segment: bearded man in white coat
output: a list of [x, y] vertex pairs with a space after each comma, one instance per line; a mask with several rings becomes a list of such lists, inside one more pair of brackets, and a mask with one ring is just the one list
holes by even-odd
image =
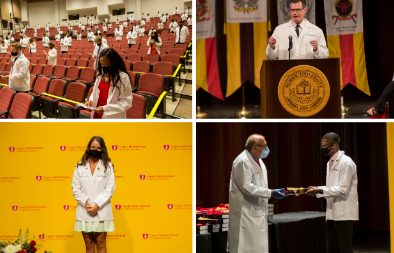
[[[358, 182], [356, 165], [350, 157], [345, 155], [339, 148], [340, 144], [340, 138], [338, 134], [332, 132], [322, 136], [320, 153], [325, 156], [330, 156], [330, 160], [327, 164], [326, 182], [326, 186], [314, 187], [311, 185], [305, 195], [315, 196], [319, 198], [325, 198], [327, 201], [326, 210], [327, 234], [333, 233], [337, 235], [338, 245], [341, 252], [353, 252], [352, 246], [353, 230], [354, 221], [359, 220], [359, 215], [358, 194], [357, 190]], [[327, 248], [329, 253], [333, 253], [336, 243], [330, 240], [331, 236], [327, 236], [328, 240]]]
[[292, 37], [291, 42], [292, 40], [293, 47], [290, 52], [290, 59], [317, 59], [328, 58], [329, 54], [324, 35], [321, 29], [303, 18], [307, 10], [305, 0], [290, 0], [290, 9], [291, 19], [289, 22], [282, 24], [275, 28], [273, 35], [269, 38], [266, 53], [268, 59], [273, 60], [279, 59], [280, 60], [289, 59], [289, 44], [290, 40], [288, 36]]
[[268, 199], [272, 198], [281, 199], [288, 197], [282, 193], [284, 189], [280, 189], [272, 190], [268, 188], [267, 170], [261, 158], [266, 158], [269, 153], [269, 148], [264, 136], [256, 134], [249, 136], [246, 142], [244, 151], [235, 159], [233, 163], [230, 181], [229, 204], [229, 226], [227, 251], [231, 253], [268, 253], [268, 224], [267, 220], [268, 204]]

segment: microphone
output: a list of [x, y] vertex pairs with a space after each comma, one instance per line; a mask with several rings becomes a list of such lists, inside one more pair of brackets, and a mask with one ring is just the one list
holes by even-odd
[[290, 58], [290, 52], [293, 46], [292, 40], [293, 36], [291, 35], [288, 36], [289, 40], [289, 49], [288, 47], [289, 55], [289, 60]]

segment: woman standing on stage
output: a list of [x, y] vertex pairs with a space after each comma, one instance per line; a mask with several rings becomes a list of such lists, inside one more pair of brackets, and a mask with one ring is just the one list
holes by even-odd
[[72, 183], [73, 197], [77, 200], [76, 219], [74, 230], [81, 232], [84, 239], [87, 253], [94, 253], [96, 247], [98, 253], [106, 253], [106, 238], [107, 232], [114, 232], [114, 226], [112, 209], [110, 200], [113, 196], [115, 189], [114, 167], [108, 155], [104, 140], [100, 137], [94, 135], [89, 142], [86, 150], [81, 160], [77, 165], [75, 169]]

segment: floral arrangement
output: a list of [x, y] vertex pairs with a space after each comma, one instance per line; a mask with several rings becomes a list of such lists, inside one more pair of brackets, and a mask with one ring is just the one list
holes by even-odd
[[[41, 248], [41, 245], [37, 245], [36, 241], [34, 241], [34, 237], [33, 236], [33, 240], [30, 241], [30, 243], [27, 242], [28, 240], [29, 229], [27, 229], [22, 239], [21, 236], [21, 229], [19, 232], [18, 238], [12, 244], [9, 240], [8, 243], [1, 240], [0, 241], [0, 252], [9, 253], [33, 253], [37, 251], [37, 250]], [[53, 252], [49, 252], [45, 251], [45, 253], [51, 253]]]

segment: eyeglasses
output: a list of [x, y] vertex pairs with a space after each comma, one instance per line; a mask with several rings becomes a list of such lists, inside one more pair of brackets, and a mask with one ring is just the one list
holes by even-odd
[[265, 148], [264, 149], [269, 145], [255, 145], [258, 146]]
[[330, 146], [328, 145], [333, 145], [333, 143], [329, 143], [327, 144], [321, 144], [321, 147]]
[[290, 9], [291, 14], [293, 12], [295, 12], [300, 13], [304, 8], [300, 9]]

